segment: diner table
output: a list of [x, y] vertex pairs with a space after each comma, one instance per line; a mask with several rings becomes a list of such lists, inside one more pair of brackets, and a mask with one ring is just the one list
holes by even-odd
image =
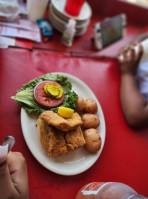
[[[16, 48], [0, 49], [0, 105], [1, 109], [0, 120], [0, 127], [1, 131], [0, 136], [0, 142], [8, 135], [14, 136], [16, 140], [16, 143], [11, 151], [20, 151], [26, 159], [28, 172], [30, 199], [74, 199], [79, 189], [86, 184], [92, 182], [121, 182], [130, 186], [140, 194], [148, 197], [148, 128], [134, 129], [128, 126], [123, 115], [120, 100], [120, 70], [119, 65], [116, 59], [109, 56], [95, 56], [88, 56], [93, 55], [92, 50], [88, 50], [88, 45], [84, 44], [84, 41], [87, 37], [78, 40], [85, 46], [79, 44], [76, 48], [75, 40], [72, 47], [66, 48], [59, 47], [57, 51], [56, 49], [57, 45], [51, 44], [52, 48], [47, 48], [47, 44], [40, 45], [35, 43], [32, 50], [20, 48]], [[104, 115], [105, 123], [105, 141], [103, 149], [99, 157], [91, 167], [83, 172], [75, 175], [63, 175], [55, 173], [46, 168], [38, 162], [36, 158], [32, 153], [27, 145], [24, 137], [22, 131], [20, 113], [21, 115], [21, 109], [11, 97], [15, 95], [16, 91], [20, 89], [22, 85], [35, 78], [47, 73], [54, 73], [52, 72], [66, 73], [75, 76], [85, 83], [92, 91], [98, 100]], [[129, 28], [129, 33], [131, 33], [133, 29]], [[34, 140], [31, 140], [31, 144], [34, 145]], [[77, 50], [81, 49], [82, 54]], [[53, 36], [57, 38], [59, 36]], [[32, 132], [28, 132], [30, 135]]]
[[[107, 182], [111, 181], [122, 182], [132, 187], [138, 192], [148, 197], [148, 170], [147, 172], [148, 158], [147, 152], [148, 150], [148, 128], [142, 129], [131, 129], [127, 124], [122, 113], [119, 94], [120, 92], [120, 79], [119, 66], [116, 60], [100, 58], [88, 58], [72, 57], [61, 52], [41, 51], [38, 50], [30, 51], [23, 49], [6, 49], [0, 51], [0, 72], [1, 76], [0, 81], [0, 89], [1, 93], [0, 98], [0, 104], [1, 108], [0, 121], [1, 131], [0, 138], [1, 142], [5, 136], [10, 135], [14, 136], [16, 139], [16, 143], [12, 151], [18, 151], [22, 153], [26, 159], [28, 171], [30, 195], [30, 199], [39, 199], [44, 198], [57, 199], [59, 198], [64, 199], [69, 198], [74, 199], [79, 189], [84, 185], [90, 182], [96, 181]], [[37, 161], [28, 148], [25, 142], [22, 132], [20, 118], [20, 109], [12, 99], [10, 99], [23, 84], [38, 76], [53, 72], [62, 72], [70, 74], [77, 77], [90, 87], [96, 96], [102, 108], [104, 115], [106, 127], [106, 135], [105, 142], [102, 153], [93, 166], [84, 172], [77, 175], [69, 176], [65, 176], [54, 173], [45, 168]], [[33, 139], [31, 144], [34, 144]]]

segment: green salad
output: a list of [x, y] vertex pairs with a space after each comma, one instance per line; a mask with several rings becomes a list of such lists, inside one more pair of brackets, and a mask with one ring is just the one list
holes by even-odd
[[[34, 79], [23, 85], [21, 89], [16, 92], [16, 95], [11, 97], [11, 99], [15, 100], [19, 106], [23, 108], [29, 113], [35, 113], [39, 114], [45, 111], [50, 110], [55, 111], [53, 112], [58, 112], [58, 108], [61, 106], [73, 109], [75, 110], [76, 108], [76, 103], [78, 96], [72, 89], [72, 85], [70, 81], [67, 78], [67, 77], [60, 75], [53, 75], [51, 72], [40, 77], [38, 77]], [[50, 108], [50, 109], [46, 107], [42, 106], [35, 100], [34, 95], [34, 89], [36, 85], [43, 81], [48, 81], [46, 80], [53, 81], [54, 81], [58, 83], [63, 87], [64, 93], [64, 99], [62, 103], [58, 107]]]

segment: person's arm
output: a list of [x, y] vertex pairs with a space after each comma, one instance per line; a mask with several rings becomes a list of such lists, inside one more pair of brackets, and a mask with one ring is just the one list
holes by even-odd
[[0, 164], [0, 199], [5, 199], [9, 198], [14, 199], [29, 199], [28, 179], [27, 172], [26, 162], [24, 157], [23, 157], [21, 153], [17, 152], [9, 152], [8, 156], [7, 157], [7, 161], [4, 161], [6, 162]]
[[[118, 60], [120, 64], [121, 78], [120, 96], [121, 100], [122, 109], [126, 120], [128, 124], [132, 127], [143, 127], [147, 125], [148, 117], [148, 103], [144, 96], [139, 92], [136, 81], [135, 76], [139, 62], [140, 59], [142, 54], [142, 47], [143, 46], [139, 45], [138, 52], [136, 55], [135, 52], [132, 47], [127, 48], [129, 49], [124, 49], [123, 52], [118, 55]], [[122, 53], [122, 59], [120, 56]]]
[[119, 49], [119, 54], [122, 53], [123, 53], [124, 49], [129, 47], [130, 46], [134, 45], [135, 43], [139, 43], [146, 39], [148, 39], [148, 32], [144, 33], [143, 33], [137, 36], [129, 42], [127, 46], [121, 47], [120, 51]]

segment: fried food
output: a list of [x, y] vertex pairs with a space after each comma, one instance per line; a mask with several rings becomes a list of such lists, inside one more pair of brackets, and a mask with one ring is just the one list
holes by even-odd
[[92, 128], [88, 129], [87, 128], [84, 132], [85, 141], [86, 141], [85, 147], [86, 149], [87, 150], [91, 152], [96, 152], [100, 150], [101, 146], [101, 138], [100, 134], [96, 129]]
[[47, 123], [46, 124], [43, 120], [39, 119], [37, 121], [38, 135], [43, 149], [47, 152], [48, 152], [49, 142], [49, 129]]
[[93, 114], [97, 113], [98, 107], [97, 103], [94, 99], [90, 98], [88, 99], [86, 99], [84, 103], [84, 111], [85, 113], [89, 113]]
[[[37, 121], [37, 125], [39, 136], [40, 141], [43, 149], [47, 152], [49, 157], [59, 156], [67, 153], [70, 151], [72, 151], [84, 146], [88, 151], [92, 152], [96, 152], [100, 150], [101, 144], [101, 137], [99, 133], [95, 128], [100, 124], [100, 121], [97, 115], [88, 113], [86, 113], [82, 115], [82, 120], [78, 113], [74, 112], [72, 117], [70, 118], [64, 118], [52, 111], [44, 111], [39, 117]], [[84, 134], [82, 131], [81, 126], [85, 129]]]
[[82, 132], [81, 127], [77, 127], [77, 128], [73, 130], [68, 132], [69, 133], [65, 133], [65, 138], [67, 145], [68, 149], [71, 150], [75, 150], [81, 147], [86, 143]]
[[86, 113], [82, 115], [82, 126], [86, 129], [92, 128], [96, 128], [100, 125], [100, 121], [98, 116], [94, 114], [88, 113]]
[[47, 155], [51, 157], [53, 156], [57, 156], [68, 153], [68, 149], [64, 138], [64, 133], [48, 125], [46, 122], [39, 118], [37, 121], [37, 126], [39, 134], [39, 138], [43, 149], [49, 154]]
[[39, 136], [40, 141], [43, 149], [47, 152], [49, 157], [62, 155], [68, 153], [68, 151], [75, 150], [81, 147], [86, 143], [80, 126], [66, 133], [59, 130], [49, 125], [43, 120], [39, 118], [37, 121], [37, 125]]
[[84, 99], [80, 96], [78, 96], [77, 103], [76, 104], [76, 108], [77, 112], [81, 113], [82, 112], [84, 111]]
[[38, 117], [48, 123], [50, 125], [64, 132], [67, 132], [74, 129], [82, 124], [82, 122], [81, 118], [78, 113], [75, 112], [71, 118], [68, 118], [66, 119], [60, 116], [56, 113], [52, 111], [46, 111], [44, 112]]
[[64, 138], [64, 133], [52, 127], [50, 127], [49, 133], [50, 139], [49, 141], [48, 156], [57, 156], [62, 155], [68, 153], [68, 149]]

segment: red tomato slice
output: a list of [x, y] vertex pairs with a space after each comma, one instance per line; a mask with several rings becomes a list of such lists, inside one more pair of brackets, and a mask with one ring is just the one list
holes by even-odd
[[56, 82], [52, 81], [44, 81], [36, 85], [36, 87], [34, 89], [34, 97], [38, 103], [42, 105], [43, 106], [50, 108], [56, 107], [62, 103], [64, 99], [64, 92], [61, 98], [57, 99], [54, 98], [46, 94], [44, 90], [44, 86], [47, 84], [51, 84], [61, 86], [61, 85]]

